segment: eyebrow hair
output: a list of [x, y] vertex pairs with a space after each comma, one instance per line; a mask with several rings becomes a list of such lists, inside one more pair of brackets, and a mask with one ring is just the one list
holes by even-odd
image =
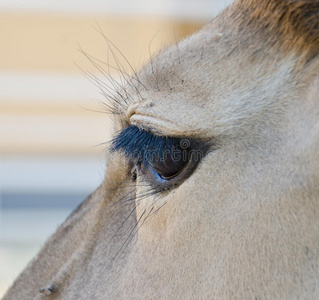
[[181, 140], [180, 138], [169, 137], [165, 136], [159, 136], [154, 134], [149, 131], [141, 129], [133, 125], [129, 125], [128, 127], [122, 130], [111, 140], [110, 151], [113, 152], [121, 152], [128, 159], [132, 161], [142, 161], [146, 159], [148, 155], [151, 155], [155, 153], [160, 157], [164, 156], [165, 151], [170, 151], [174, 148], [179, 147]]

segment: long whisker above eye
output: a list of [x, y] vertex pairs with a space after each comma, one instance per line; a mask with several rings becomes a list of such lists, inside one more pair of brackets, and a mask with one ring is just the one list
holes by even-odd
[[[108, 38], [106, 36], [103, 32], [100, 26], [97, 23], [98, 31], [102, 36], [108, 45], [115, 59], [116, 57], [116, 56], [112, 48], [113, 47], [119, 53], [126, 63], [130, 68], [134, 75], [134, 78], [132, 75], [132, 78], [136, 79], [140, 85], [141, 84], [144, 88], [146, 90], [147, 90], [146, 86], [143, 84], [138, 75], [136, 70], [135, 70], [131, 64], [119, 48]], [[122, 69], [124, 68], [119, 68]]]

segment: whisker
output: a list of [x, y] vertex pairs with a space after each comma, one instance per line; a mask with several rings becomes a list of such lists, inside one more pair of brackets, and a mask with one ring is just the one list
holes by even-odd
[[129, 234], [122, 245], [111, 260], [106, 267], [102, 273], [103, 275], [107, 269], [111, 266], [117, 257], [121, 252], [121, 251], [125, 245], [127, 241], [128, 241], [132, 234], [135, 230], [139, 223], [141, 219], [144, 215], [146, 212], [146, 210], [145, 209], [131, 230]]
[[[114, 80], [111, 75], [105, 72], [103, 68], [102, 68], [86, 53], [81, 49], [80, 50], [80, 51], [94, 66], [109, 82], [113, 82], [111, 81]], [[119, 92], [117, 88], [114, 88], [114, 89], [109, 86], [106, 87], [110, 88], [116, 93], [124, 100], [126, 100], [125, 99]], [[106, 83], [102, 81], [95, 76], [90, 74], [90, 75], [95, 77], [94, 79], [98, 80], [100, 83], [104, 84]], [[126, 91], [123, 86], [119, 85], [119, 87], [125, 91]]]
[[[107, 66], [108, 70], [108, 73], [106, 73], [108, 76], [108, 80], [112, 85], [115, 91], [119, 88], [123, 90], [127, 97], [132, 98], [131, 96], [124, 87], [123, 81], [122, 84], [121, 84], [110, 75], [111, 74], [110, 69], [111, 68], [120, 72], [122, 77], [118, 78], [121, 80], [124, 79], [127, 84], [131, 86], [132, 86], [132, 82], [131, 82], [124, 76], [135, 79], [134, 77], [124, 71], [105, 62], [93, 56], [86, 53], [82, 50], [81, 50], [84, 55], [96, 66], [98, 64], [92, 62], [93, 60], [103, 64]], [[99, 71], [105, 73], [103, 69], [99, 66]], [[109, 56], [110, 48], [108, 48], [107, 58]], [[125, 97], [123, 100], [126, 101]]]
[[[132, 66], [128, 60], [125, 56], [119, 49], [111, 40], [106, 37], [101, 28], [98, 23], [97, 25], [99, 29], [98, 33], [99, 32], [108, 44], [109, 45], [111, 44], [119, 53], [123, 58], [130, 68], [134, 74], [135, 77], [138, 82], [147, 90], [147, 89], [144, 84], [140, 80], [136, 71]], [[113, 52], [112, 49], [111, 51]]]
[[102, 102], [103, 104], [107, 109], [107, 111], [113, 114], [119, 114], [118, 110], [116, 109], [114, 105], [116, 104], [120, 107], [124, 105], [116, 98], [112, 96], [111, 97], [111, 93], [107, 94], [105, 93], [105, 89], [102, 88], [100, 82], [101, 82], [97, 77], [90, 73], [82, 69], [76, 64], [78, 68], [79, 68], [86, 78], [88, 78], [93, 85], [95, 86], [101, 91], [103, 96], [110, 101], [111, 104], [107, 104], [104, 102]]
[[116, 236], [126, 223], [130, 217], [131, 215], [132, 217], [133, 212], [136, 211], [136, 208], [138, 204], [137, 205], [133, 207], [133, 208], [130, 212], [126, 217], [122, 223], [113, 235], [109, 241], [101, 250], [99, 254], [97, 254], [97, 257], [99, 257], [105, 250]]
[[[135, 236], [139, 230], [143, 225], [148, 218], [152, 211], [153, 211], [154, 207], [153, 206], [145, 217], [141, 224], [139, 225], [134, 233], [126, 244], [126, 245], [122, 250], [121, 252], [123, 253], [126, 249]], [[141, 220], [141, 217], [145, 214], [145, 210], [139, 219], [137, 223], [138, 225], [140, 218]]]

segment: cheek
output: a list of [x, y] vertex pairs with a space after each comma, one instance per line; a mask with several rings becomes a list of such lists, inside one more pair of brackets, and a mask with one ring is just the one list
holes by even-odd
[[180, 215], [181, 218], [187, 218], [190, 220], [194, 217], [209, 214], [210, 217], [214, 217], [214, 215], [219, 213], [224, 210], [227, 214], [227, 205], [233, 205], [239, 190], [237, 186], [238, 182], [238, 178], [235, 171], [230, 169], [226, 169], [216, 168], [212, 161], [204, 160], [190, 177], [174, 191], [171, 195], [167, 196], [167, 201], [173, 203], [175, 212]]

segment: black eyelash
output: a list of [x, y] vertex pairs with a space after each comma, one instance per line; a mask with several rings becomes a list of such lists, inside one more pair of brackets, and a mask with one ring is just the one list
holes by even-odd
[[156, 155], [158, 157], [164, 157], [167, 151], [171, 151], [179, 147], [181, 139], [177, 138], [157, 136], [150, 132], [140, 129], [135, 126], [131, 125], [121, 131], [111, 142], [110, 151], [113, 152], [122, 152], [126, 158], [132, 161], [136, 162], [141, 162], [145, 160], [149, 160], [150, 155], [152, 156]]

